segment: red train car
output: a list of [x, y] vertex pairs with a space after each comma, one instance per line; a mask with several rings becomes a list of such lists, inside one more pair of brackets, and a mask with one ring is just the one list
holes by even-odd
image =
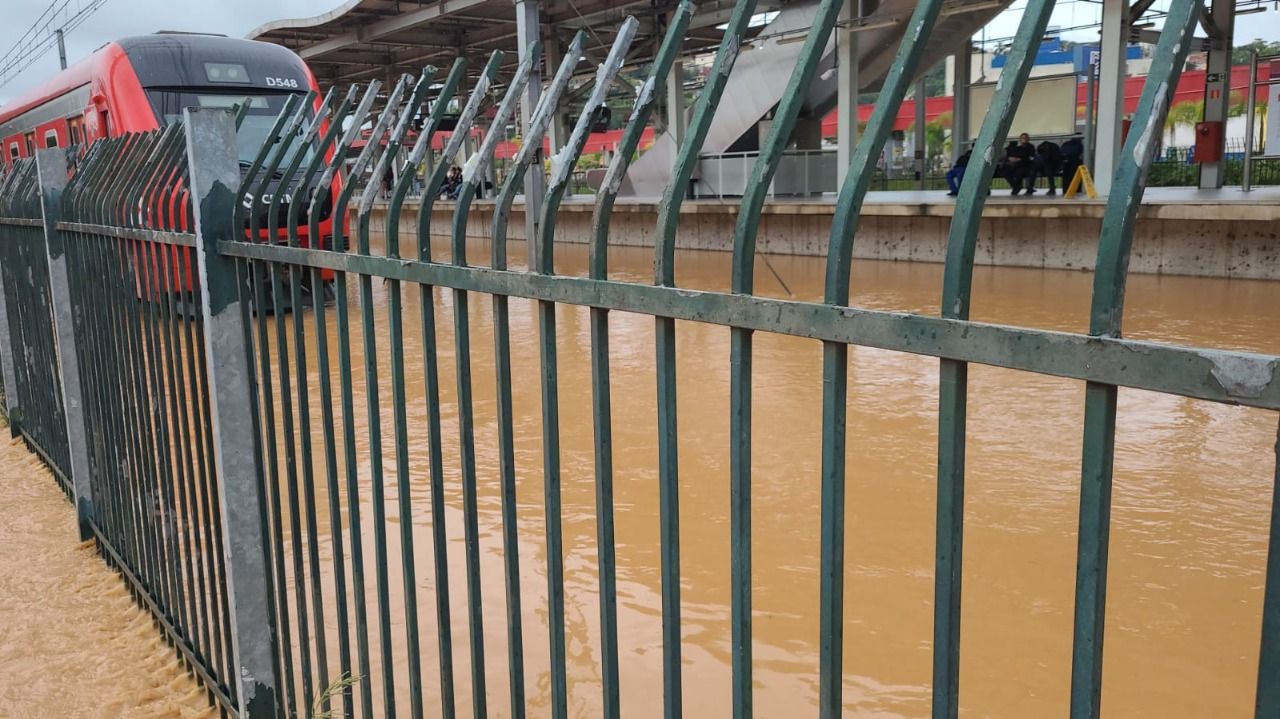
[[[319, 89], [313, 75], [296, 53], [277, 45], [213, 35], [163, 33], [121, 39], [107, 44], [87, 58], [0, 109], [0, 162], [7, 164], [18, 158], [32, 156], [38, 148], [86, 144], [96, 139], [155, 129], [180, 120], [184, 107], [231, 107], [249, 100], [249, 111], [238, 133], [238, 152], [243, 172], [254, 159], [289, 96]], [[329, 247], [332, 236], [332, 202], [339, 188], [337, 181], [320, 210], [320, 247]], [[302, 245], [310, 245], [306, 206], [301, 210], [298, 230]], [[311, 197], [310, 188], [291, 188], [284, 197]], [[260, 228], [268, 227], [265, 209], [257, 217]], [[259, 189], [266, 196], [279, 190], [271, 184]], [[288, 205], [280, 215], [282, 241]], [[259, 240], [267, 240], [265, 229], [259, 233]], [[318, 111], [318, 100], [310, 111]]]

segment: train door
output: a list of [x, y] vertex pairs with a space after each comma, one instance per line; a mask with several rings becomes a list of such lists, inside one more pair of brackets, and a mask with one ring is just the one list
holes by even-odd
[[24, 134], [24, 140], [26, 152], [26, 157], [34, 157], [36, 148], [35, 139], [35, 131], [31, 131]]
[[79, 116], [68, 118], [68, 123], [69, 141], [71, 145], [80, 145], [84, 143], [83, 125], [83, 118]]

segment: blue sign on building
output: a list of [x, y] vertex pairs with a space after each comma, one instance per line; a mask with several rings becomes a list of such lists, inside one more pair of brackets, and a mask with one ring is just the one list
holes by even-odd
[[[1091, 64], [1097, 64], [1100, 59], [1100, 47], [1096, 45], [1082, 45], [1074, 47], [1072, 60], [1076, 74], [1087, 74]], [[1126, 51], [1126, 59], [1130, 61], [1140, 59], [1142, 55], [1141, 48], [1137, 45], [1128, 45]]]
[[[1072, 65], [1076, 74], [1086, 74], [1090, 65], [1098, 62], [1100, 55], [1100, 48], [1096, 45], [1078, 45], [1066, 49], [1057, 36], [1043, 40], [1034, 62], [1035, 66], [1058, 65]], [[1136, 45], [1129, 45], [1125, 54], [1129, 61], [1141, 58], [1141, 48]], [[1007, 57], [1002, 55], [992, 59], [992, 68], [1003, 68], [1007, 61]]]

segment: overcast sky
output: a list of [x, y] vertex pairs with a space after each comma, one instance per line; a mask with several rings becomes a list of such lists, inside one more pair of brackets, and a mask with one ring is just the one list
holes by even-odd
[[[121, 37], [167, 30], [210, 32], [241, 37], [265, 22], [285, 18], [309, 17], [329, 11], [342, 4], [342, 0], [107, 0], [106, 4], [66, 37], [68, 60], [73, 63], [89, 54], [106, 42]], [[0, 54], [6, 54], [50, 5], [51, 0], [4, 0], [3, 20], [0, 24]], [[0, 88], [0, 105], [58, 72], [57, 50], [48, 53], [29, 67], [16, 79]], [[1059, 0], [1051, 25], [1066, 29], [1097, 22], [1101, 4], [1088, 0]], [[1280, 13], [1270, 12], [1249, 15], [1237, 22], [1237, 45], [1259, 37], [1270, 40], [1280, 40]], [[1017, 0], [1012, 7], [987, 27], [985, 36], [988, 40], [1013, 35], [1026, 0]], [[1087, 42], [1098, 38], [1094, 28], [1067, 34], [1070, 39]], [[70, 9], [89, 4], [90, 0], [71, 0]], [[1156, 7], [1167, 7], [1170, 0], [1157, 0]]]

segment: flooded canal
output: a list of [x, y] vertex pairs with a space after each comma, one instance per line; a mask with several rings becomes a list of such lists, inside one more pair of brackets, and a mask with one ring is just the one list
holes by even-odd
[[[1277, 430], [1275, 414], [1137, 391], [1120, 392], [1103, 705], [1108, 717], [1249, 716], [1254, 700], [1266, 542]], [[1077, 382], [975, 365], [971, 374], [960, 703], [966, 716], [1062, 716], [1068, 700], [1084, 386]], [[924, 717], [930, 709], [938, 361], [925, 357], [855, 347], [850, 354], [844, 676], [845, 707], [850, 716]], [[755, 334], [753, 515], [755, 709], [762, 718], [813, 712], [817, 693], [822, 355], [819, 341]], [[678, 325], [684, 708], [690, 717], [730, 716], [729, 329], [683, 322]], [[610, 319], [621, 693], [626, 716], [660, 716], [662, 673], [654, 319], [615, 311]], [[417, 286], [404, 289], [409, 478], [396, 479], [386, 283], [373, 282], [386, 505], [396, 704], [409, 706], [399, 523], [412, 521], [426, 714], [439, 712], [429, 450]], [[601, 713], [589, 310], [558, 308], [568, 669], [571, 717]], [[511, 329], [526, 678], [532, 717], [550, 713], [538, 335], [534, 303], [511, 301]], [[1280, 284], [1134, 275], [1127, 296], [1127, 337], [1280, 354]], [[491, 298], [470, 295], [486, 685], [490, 714], [508, 715], [508, 675]], [[460, 713], [469, 716], [471, 691], [452, 293], [436, 290], [433, 305], [438, 328], [455, 680]], [[1078, 272], [977, 268], [973, 319], [1057, 330], [1085, 331], [1093, 275]], [[375, 707], [381, 703], [369, 431], [357, 281], [349, 283], [361, 517]], [[856, 262], [853, 281], [855, 306], [937, 315], [941, 265]], [[330, 530], [311, 313], [306, 313], [312, 443], [329, 676], [338, 675], [332, 556], [341, 550], [350, 569], [349, 536], [337, 543]], [[777, 296], [807, 300], [821, 299], [823, 263], [814, 258], [774, 257], [756, 268], [759, 293]], [[727, 290], [730, 256], [691, 252], [678, 255], [678, 283], [685, 287]], [[653, 277], [651, 251], [612, 248], [613, 277], [646, 284]], [[562, 245], [557, 259], [564, 274], [586, 274], [586, 247]], [[329, 361], [337, 367], [337, 323], [328, 308]], [[411, 492], [412, 517], [399, 515], [399, 487]], [[470, 257], [488, 258], [488, 247], [475, 244]]]

